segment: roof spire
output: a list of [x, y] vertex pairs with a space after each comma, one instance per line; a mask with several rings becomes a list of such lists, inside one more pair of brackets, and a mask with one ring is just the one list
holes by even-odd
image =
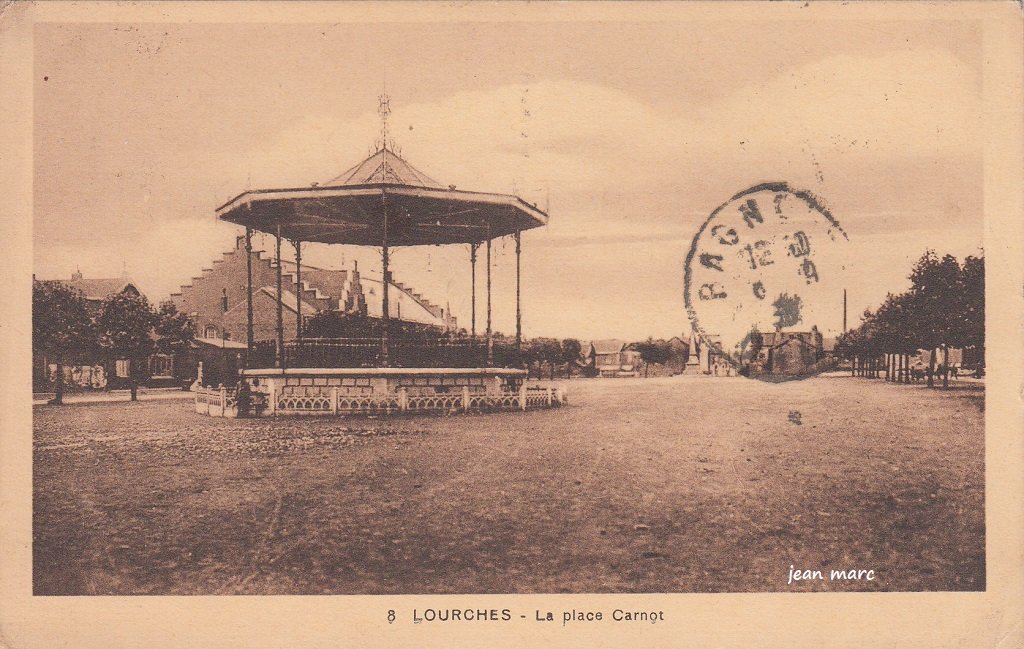
[[391, 98], [387, 95], [386, 90], [379, 96], [378, 114], [381, 116], [381, 149], [388, 149], [387, 128], [387, 119], [391, 112], [389, 104]]

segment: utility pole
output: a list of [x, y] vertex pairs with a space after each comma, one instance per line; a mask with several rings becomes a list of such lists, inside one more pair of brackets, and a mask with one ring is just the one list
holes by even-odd
[[844, 287], [843, 292], [843, 326], [842, 330], [844, 334], [847, 332], [847, 291]]

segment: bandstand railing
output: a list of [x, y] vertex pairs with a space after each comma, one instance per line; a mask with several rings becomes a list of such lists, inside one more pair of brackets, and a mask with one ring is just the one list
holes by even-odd
[[[493, 341], [489, 364], [487, 340], [479, 338], [445, 338], [409, 340], [393, 339], [389, 342], [388, 366], [401, 368], [469, 368], [493, 366], [498, 367], [520, 367], [521, 356], [513, 342]], [[301, 342], [294, 340], [285, 342], [283, 358], [284, 367], [297, 368], [366, 368], [383, 366], [380, 338], [304, 338]], [[249, 362], [249, 368], [271, 368], [276, 366], [276, 341], [256, 341]]]
[[[558, 407], [567, 403], [566, 395], [560, 386], [522, 384], [516, 389], [508, 389], [495, 393], [474, 392], [467, 386], [455, 392], [431, 394], [411, 394], [409, 388], [400, 388], [396, 394], [373, 395], [369, 394], [358, 395], [343, 393], [340, 387], [306, 387], [303, 393], [273, 393], [269, 395], [259, 392], [252, 393], [247, 417], [260, 417], [266, 415], [337, 415], [423, 413], [448, 414], [459, 412], [479, 412], [522, 411]], [[194, 404], [197, 413], [218, 417], [240, 417], [235, 389], [220, 387], [195, 387]]]

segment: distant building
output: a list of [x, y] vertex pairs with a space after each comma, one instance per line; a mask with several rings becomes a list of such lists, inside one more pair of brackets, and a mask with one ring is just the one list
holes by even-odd
[[825, 358], [824, 340], [816, 326], [812, 326], [811, 331], [794, 332], [774, 331], [760, 334], [760, 340], [754, 343], [756, 352], [747, 369], [751, 376], [763, 375], [795, 376], [812, 371], [817, 363]]
[[680, 336], [674, 336], [667, 341], [670, 349], [670, 354], [669, 359], [665, 364], [665, 372], [670, 375], [676, 375], [684, 372], [689, 352], [689, 341]]
[[[199, 337], [247, 343], [247, 268], [244, 237], [237, 237], [235, 248], [216, 260], [170, 298], [179, 311], [189, 316], [196, 326]], [[370, 318], [382, 318], [382, 280], [361, 275], [357, 266], [351, 270], [323, 269], [303, 264], [301, 268], [301, 287], [297, 283], [297, 271], [294, 262], [282, 260], [283, 283], [281, 302], [284, 313], [283, 324], [285, 339], [294, 339], [297, 334], [296, 311], [301, 310], [303, 320], [324, 311], [334, 310], [346, 313], [360, 313]], [[275, 340], [277, 324], [277, 267], [274, 260], [263, 257], [263, 251], [252, 251], [253, 318], [254, 340]], [[402, 283], [392, 281], [389, 296], [389, 309], [391, 318], [446, 330], [455, 329], [458, 321], [443, 309]]]
[[91, 315], [95, 316], [99, 314], [104, 301], [119, 293], [126, 292], [137, 296], [142, 294], [129, 277], [125, 274], [118, 278], [110, 278], [90, 279], [84, 278], [80, 270], [72, 274], [71, 280], [55, 280], [79, 292], [84, 296]]
[[752, 376], [763, 375], [797, 375], [813, 370], [814, 366], [826, 358], [824, 339], [815, 326], [810, 331], [798, 332], [778, 331], [758, 334], [750, 339], [749, 358], [744, 358], [740, 366], [728, 358], [722, 348], [720, 335], [692, 333], [688, 344], [685, 374], [707, 374], [721, 376], [733, 376], [740, 373]]
[[[98, 356], [78, 365], [65, 365], [63, 369], [65, 386], [69, 389], [103, 389], [127, 384], [128, 372], [128, 361], [124, 359], [112, 359]], [[43, 280], [58, 282], [82, 294], [86, 302], [86, 309], [92, 318], [98, 317], [106, 300], [119, 293], [127, 293], [138, 296], [142, 294], [129, 277], [125, 274], [117, 278], [85, 278], [80, 271], [75, 271], [69, 280]], [[38, 391], [50, 390], [56, 378], [57, 365], [43, 353], [35, 353], [33, 360], [33, 390]]]
[[634, 376], [638, 375], [637, 369], [640, 363], [640, 356], [639, 352], [627, 349], [627, 343], [621, 340], [613, 339], [591, 341], [584, 345], [584, 353], [590, 365], [595, 368], [597, 375], [603, 377]]
[[689, 343], [685, 374], [705, 374], [729, 376], [735, 374], [735, 367], [726, 359], [721, 347], [721, 336], [712, 334], [702, 335], [692, 331]]
[[[244, 236], [239, 236], [234, 247], [170, 297], [179, 312], [186, 314], [195, 324], [198, 338], [185, 373], [195, 377], [198, 362], [202, 362], [204, 384], [233, 383], [239, 369], [243, 366], [248, 343], [247, 264]], [[281, 260], [282, 282], [281, 301], [284, 337], [287, 341], [297, 337], [297, 312], [301, 312], [303, 322], [322, 312], [335, 311], [378, 319], [383, 315], [382, 280], [362, 275], [356, 266], [349, 270], [324, 269], [304, 264], [298, 269], [293, 261]], [[253, 297], [253, 342], [275, 340], [277, 335], [277, 265], [273, 259], [263, 257], [264, 252], [254, 250], [251, 254]], [[415, 323], [442, 330], [456, 330], [458, 321], [447, 310], [432, 303], [403, 283], [391, 281], [389, 295], [389, 310], [392, 319]], [[301, 273], [301, 286], [297, 281]]]

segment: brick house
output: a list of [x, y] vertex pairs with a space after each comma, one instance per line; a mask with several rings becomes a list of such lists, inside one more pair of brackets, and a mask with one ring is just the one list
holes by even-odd
[[[189, 370], [195, 377], [195, 362], [204, 360], [204, 380], [209, 378], [207, 370], [213, 364], [225, 368], [222, 379], [229, 381], [233, 372], [242, 363], [247, 345], [247, 261], [244, 236], [238, 236], [233, 249], [225, 253], [169, 298], [180, 312], [188, 315], [196, 327], [199, 347], [207, 356], [193, 359]], [[382, 317], [382, 283], [380, 279], [362, 275], [356, 266], [347, 270], [324, 269], [302, 263], [301, 286], [297, 283], [295, 262], [281, 260], [282, 284], [281, 301], [285, 339], [295, 339], [297, 332], [297, 311], [301, 310], [303, 320], [325, 311], [336, 310], [345, 313], [359, 313], [371, 318]], [[277, 328], [277, 265], [273, 259], [264, 257], [263, 250], [251, 252], [253, 297], [253, 341], [275, 340]], [[389, 307], [391, 318], [446, 330], [456, 329], [457, 321], [443, 308], [435, 305], [403, 283], [391, 281]]]

